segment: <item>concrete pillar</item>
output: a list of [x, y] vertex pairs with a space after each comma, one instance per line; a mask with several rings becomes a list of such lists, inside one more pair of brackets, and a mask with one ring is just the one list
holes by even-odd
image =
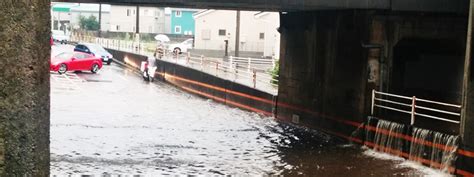
[[0, 125], [0, 176], [49, 176], [49, 136], [50, 94], [49, 71], [50, 46], [49, 42], [50, 36], [50, 0], [19, 0], [17, 1], [0, 1], [0, 8]]
[[292, 121], [299, 119], [298, 123], [312, 127], [326, 129], [348, 135], [354, 130], [353, 126], [339, 123], [336, 119], [342, 119], [357, 122], [362, 122], [363, 118], [365, 94], [365, 88], [367, 84], [367, 62], [366, 49], [362, 48], [361, 41], [368, 41], [367, 36], [366, 13], [357, 13], [353, 11], [320, 11], [310, 12], [294, 12], [282, 13], [280, 19], [281, 46], [280, 57], [279, 90], [278, 99], [277, 118]]
[[382, 85], [383, 80], [383, 76], [382, 72], [384, 72], [382, 67], [384, 48], [385, 37], [384, 36], [385, 26], [381, 20], [372, 20], [370, 28], [370, 43], [364, 45], [368, 45], [368, 68], [369, 72], [368, 81], [368, 88], [373, 89], [380, 91], [384, 91], [383, 84]]
[[472, 48], [473, 50], [472, 36], [474, 19], [473, 14], [474, 16], [474, 1], [471, 0], [467, 34], [466, 45], [466, 49], [464, 69], [463, 87], [462, 104], [463, 105], [461, 121], [460, 129], [460, 133], [462, 138], [463, 144], [471, 148], [474, 148], [474, 80], [472, 68]]

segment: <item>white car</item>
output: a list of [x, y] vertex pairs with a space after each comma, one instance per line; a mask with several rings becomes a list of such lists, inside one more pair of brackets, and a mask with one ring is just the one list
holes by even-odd
[[194, 40], [192, 39], [188, 39], [180, 43], [175, 44], [171, 44], [168, 46], [168, 50], [173, 51], [175, 53], [179, 53], [187, 52], [188, 50], [193, 48], [193, 44]]
[[60, 44], [67, 43], [70, 39], [71, 38], [67, 35], [66, 35], [64, 31], [56, 30], [52, 30], [52, 36], [53, 40], [62, 43]]

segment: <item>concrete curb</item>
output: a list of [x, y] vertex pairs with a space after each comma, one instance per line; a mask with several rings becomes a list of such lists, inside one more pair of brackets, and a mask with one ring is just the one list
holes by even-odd
[[114, 58], [113, 61], [113, 63], [115, 63], [123, 67], [129, 68], [130, 69], [136, 73], [139, 74], [141, 74], [141, 71], [138, 69], [127, 64], [117, 60], [117, 59]]

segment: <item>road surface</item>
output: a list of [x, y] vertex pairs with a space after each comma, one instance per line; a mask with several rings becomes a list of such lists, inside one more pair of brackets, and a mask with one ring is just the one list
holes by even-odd
[[[259, 175], [278, 174], [288, 176], [300, 175], [313, 176], [349, 176], [354, 177], [404, 175], [439, 175], [440, 173], [420, 167], [415, 167], [406, 161], [340, 142], [322, 133], [301, 128], [293, 127], [270, 118], [228, 106], [184, 92], [172, 86], [159, 82], [150, 84], [143, 81], [137, 73], [114, 64], [103, 68], [97, 75], [87, 72], [64, 75], [51, 74], [51, 175], [140, 175], [145, 176], [194, 174], [199, 175]], [[53, 53], [72, 50], [72, 46], [58, 46], [53, 48]]]

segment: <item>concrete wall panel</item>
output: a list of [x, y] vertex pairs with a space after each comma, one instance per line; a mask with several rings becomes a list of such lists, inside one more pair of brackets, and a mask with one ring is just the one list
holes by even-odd
[[0, 176], [49, 176], [50, 156], [49, 146], [50, 114], [50, 81], [49, 73], [50, 45], [50, 0], [21, 0], [17, 1], [0, 1], [0, 103]]

